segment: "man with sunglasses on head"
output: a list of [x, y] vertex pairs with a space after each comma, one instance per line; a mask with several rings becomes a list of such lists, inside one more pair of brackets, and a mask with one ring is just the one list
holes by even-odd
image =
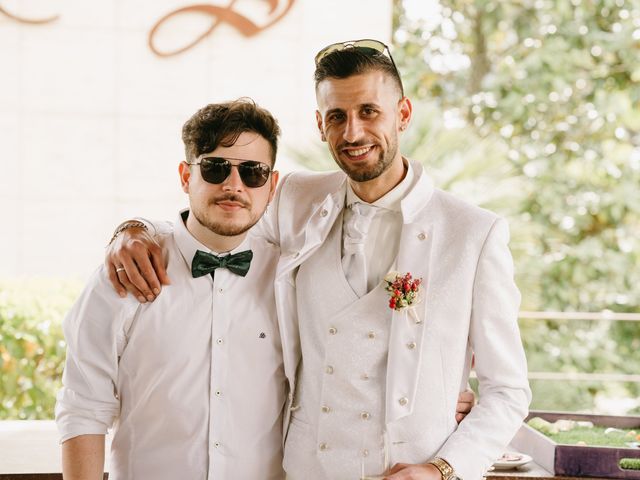
[[121, 299], [112, 289], [105, 267], [98, 269], [64, 321], [67, 355], [63, 381], [56, 408], [56, 419], [61, 435], [64, 479], [103, 479], [105, 434], [114, 424], [109, 479], [267, 479], [282, 480], [282, 429], [286, 390], [280, 335], [275, 312], [273, 280], [279, 255], [279, 248], [250, 233], [275, 193], [278, 173], [272, 170], [276, 157], [279, 128], [273, 116], [247, 99], [207, 106], [191, 117], [182, 128], [186, 159], [179, 166], [180, 182], [189, 199], [189, 208], [177, 215], [172, 232], [159, 236], [166, 270], [173, 280], [156, 302], [141, 304], [134, 298]]
[[[284, 178], [264, 221], [259, 224], [262, 235], [280, 246], [282, 253], [275, 280], [276, 301], [284, 352], [284, 366], [290, 389], [284, 467], [290, 479], [349, 479], [379, 475], [389, 479], [478, 480], [502, 453], [526, 415], [531, 396], [524, 353], [517, 324], [520, 294], [513, 280], [513, 263], [508, 247], [509, 232], [505, 221], [492, 213], [467, 204], [434, 187], [420, 163], [406, 159], [399, 151], [399, 136], [409, 125], [413, 105], [404, 95], [401, 78], [386, 45], [373, 39], [335, 43], [320, 51], [315, 58], [316, 119], [320, 135], [342, 172], [323, 173], [296, 172]], [[153, 299], [167, 276], [161, 267], [154, 272], [151, 264], [160, 264], [151, 235], [139, 228], [131, 228], [119, 235], [107, 258], [107, 265], [126, 265], [113, 287]], [[469, 376], [473, 357], [479, 384], [480, 401], [458, 425], [455, 416], [456, 401]], [[140, 253], [134, 246], [147, 245]], [[386, 280], [396, 283], [390, 290]]]

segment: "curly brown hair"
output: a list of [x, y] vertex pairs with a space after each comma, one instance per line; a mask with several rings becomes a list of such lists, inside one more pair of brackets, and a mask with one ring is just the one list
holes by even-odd
[[254, 132], [262, 136], [271, 145], [272, 167], [275, 163], [280, 130], [277, 120], [267, 110], [260, 107], [250, 98], [243, 97], [234, 101], [207, 105], [196, 112], [184, 125], [182, 129], [182, 137], [185, 147], [185, 152], [188, 160], [192, 161], [201, 154], [211, 152], [219, 146], [228, 147], [233, 146], [242, 132]]

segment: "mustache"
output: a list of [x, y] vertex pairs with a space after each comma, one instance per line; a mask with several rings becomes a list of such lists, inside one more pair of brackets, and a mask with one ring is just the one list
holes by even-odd
[[244, 208], [250, 208], [251, 204], [237, 195], [230, 193], [232, 194], [226, 194], [213, 198], [210, 202], [210, 204], [215, 204], [219, 202], [225, 201], [229, 201], [234, 202], [241, 204]]

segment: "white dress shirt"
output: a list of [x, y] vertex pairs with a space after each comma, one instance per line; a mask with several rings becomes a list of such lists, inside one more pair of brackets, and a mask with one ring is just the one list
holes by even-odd
[[141, 304], [133, 297], [119, 298], [110, 284], [103, 266], [98, 269], [64, 321], [67, 355], [62, 388], [58, 395], [56, 418], [62, 441], [84, 434], [104, 434], [115, 424], [115, 431], [112, 443], [110, 479], [196, 480], [201, 479], [282, 479], [282, 415], [286, 394], [280, 336], [275, 312], [273, 282], [279, 250], [262, 239], [249, 236], [232, 254], [251, 248], [255, 255], [246, 278], [225, 269], [217, 269], [214, 274], [192, 279], [191, 262], [196, 250], [210, 251], [189, 234], [180, 216], [174, 224], [174, 231], [161, 237], [172, 282], [154, 302]]
[[[402, 200], [415, 184], [415, 175], [410, 162], [404, 162], [407, 169], [404, 179], [394, 188], [378, 200], [368, 205], [376, 206], [376, 212], [371, 222], [364, 244], [364, 251], [367, 262], [367, 293], [376, 287], [392, 267], [398, 251], [403, 221], [401, 207]], [[343, 232], [348, 223], [353, 221], [355, 213], [351, 207], [354, 203], [367, 203], [360, 199], [353, 190], [351, 186], [347, 181], [346, 206], [343, 218]], [[354, 275], [350, 272], [345, 272], [348, 279]]]

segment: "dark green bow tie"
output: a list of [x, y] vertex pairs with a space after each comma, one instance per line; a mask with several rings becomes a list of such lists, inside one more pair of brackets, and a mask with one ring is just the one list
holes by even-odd
[[197, 250], [192, 263], [192, 274], [195, 279], [213, 272], [218, 268], [226, 268], [232, 272], [243, 277], [247, 274], [254, 253], [250, 250], [243, 251], [236, 254], [219, 257], [213, 254]]

